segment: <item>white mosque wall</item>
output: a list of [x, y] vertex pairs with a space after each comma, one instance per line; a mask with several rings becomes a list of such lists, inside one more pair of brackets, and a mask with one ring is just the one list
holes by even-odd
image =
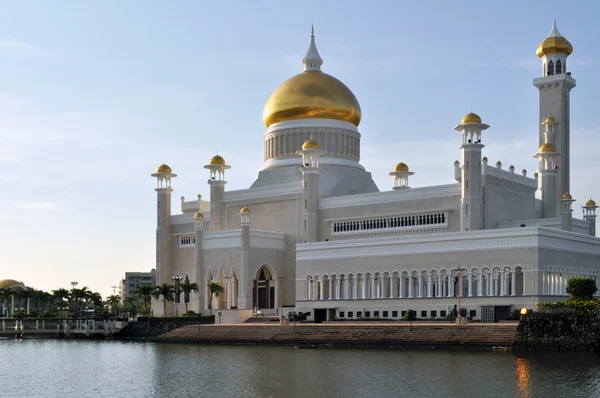
[[[512, 220], [525, 219], [532, 219], [536, 217], [535, 204], [535, 192], [536, 188], [529, 183], [525, 184], [525, 178], [519, 175], [511, 179], [507, 178], [499, 178], [493, 175], [488, 175], [485, 177], [484, 190], [484, 228], [495, 228], [499, 223]], [[521, 179], [524, 181], [517, 181]]]

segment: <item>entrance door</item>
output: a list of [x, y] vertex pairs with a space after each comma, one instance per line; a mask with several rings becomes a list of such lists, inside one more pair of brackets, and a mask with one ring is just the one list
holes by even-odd
[[326, 309], [315, 309], [314, 312], [314, 319], [315, 323], [321, 323], [324, 321], [326, 321], [327, 311]]
[[253, 302], [253, 306], [263, 309], [267, 309], [274, 308], [275, 298], [275, 293], [273, 283], [274, 281], [268, 269], [264, 265], [260, 270], [258, 274], [258, 279], [254, 281]]

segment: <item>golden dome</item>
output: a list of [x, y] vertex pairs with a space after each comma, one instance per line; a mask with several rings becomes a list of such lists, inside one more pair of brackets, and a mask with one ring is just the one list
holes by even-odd
[[481, 123], [482, 122], [480, 116], [472, 112], [471, 112], [467, 114], [462, 118], [461, 124], [477, 123]]
[[459, 165], [460, 163], [457, 159], [454, 163], [454, 165]]
[[560, 53], [570, 55], [573, 51], [573, 47], [570, 42], [559, 33], [556, 27], [556, 22], [554, 22], [552, 30], [548, 36], [538, 47], [536, 51], [537, 57], [542, 57], [549, 54]]
[[497, 165], [502, 165], [502, 162], [501, 161], [497, 161], [496, 164]]
[[224, 158], [219, 155], [216, 155], [212, 157], [209, 162], [210, 165], [225, 165], [226, 163]]
[[8, 289], [11, 288], [16, 287], [24, 289], [25, 285], [21, 282], [14, 280], [10, 279], [6, 279], [4, 280], [0, 280], [0, 288]]
[[308, 139], [302, 146], [302, 148], [303, 150], [308, 149], [320, 149], [320, 146], [317, 141], [316, 141], [312, 139]]
[[556, 149], [554, 145], [550, 143], [544, 143], [541, 147], [540, 145], [539, 152], [542, 153], [552, 153], [556, 152]]
[[552, 117], [549, 117], [545, 119], [545, 123], [554, 123], [555, 121], [556, 120]]
[[571, 193], [570, 195], [567, 191], [566, 193], [562, 195], [562, 199], [572, 199]]
[[172, 169], [167, 165], [166, 164], [162, 164], [157, 168], [156, 172], [159, 173], [172, 173]]
[[586, 206], [596, 206], [596, 202], [593, 200], [591, 199], [586, 202]]
[[240, 211], [241, 214], [246, 214], [250, 213], [250, 209], [248, 207], [244, 206]]
[[200, 220], [204, 218], [204, 216], [201, 212], [197, 212], [196, 214], [195, 212], [194, 219], [196, 220]]
[[399, 162], [395, 167], [393, 171], [395, 172], [404, 171], [409, 171], [409, 167], [403, 162]]
[[526, 169], [522, 169], [522, 173], [527, 173], [527, 170]]
[[361, 109], [358, 101], [350, 89], [339, 80], [318, 70], [306, 70], [282, 83], [273, 93], [265, 105], [263, 112], [263, 121], [267, 127], [279, 122], [300, 119], [317, 119], [315, 118], [342, 120], [358, 126], [361, 119]]
[[482, 160], [487, 161], [488, 159], [485, 155]]

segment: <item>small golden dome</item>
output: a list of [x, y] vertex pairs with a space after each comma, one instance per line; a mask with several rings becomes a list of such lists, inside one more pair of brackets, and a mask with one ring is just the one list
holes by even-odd
[[510, 165], [509, 168], [510, 170], [511, 168], [514, 169], [514, 165]]
[[244, 206], [240, 211], [241, 214], [246, 214], [250, 213], [250, 209], [248, 207]]
[[457, 159], [454, 163], [454, 165], [459, 165], [460, 163]]
[[527, 173], [527, 170], [526, 169], [522, 169], [522, 173]]
[[497, 161], [496, 164], [497, 165], [502, 165], [502, 162], [501, 161]]
[[593, 200], [591, 199], [586, 202], [586, 206], [596, 206], [596, 202]]
[[197, 212], [196, 214], [195, 212], [194, 218], [195, 220], [199, 220], [204, 218], [204, 217], [203, 213], [199, 212]]
[[552, 117], [549, 117], [545, 119], [545, 123], [554, 123], [555, 121], [556, 120]]
[[317, 141], [313, 140], [314, 139], [309, 139], [302, 145], [302, 149], [304, 150], [309, 149], [320, 149], [320, 146]]
[[573, 51], [573, 47], [569, 41], [564, 37], [560, 34], [556, 26], [556, 22], [554, 22], [552, 30], [548, 36], [537, 48], [536, 53], [538, 57], [542, 57], [549, 54], [560, 53], [570, 55]]
[[534, 172], [533, 176], [536, 177], [538, 177], [538, 173], [536, 172]]
[[542, 153], [552, 153], [556, 152], [556, 149], [554, 145], [550, 143], [544, 143], [541, 147], [540, 145], [539, 152]]
[[166, 164], [162, 164], [157, 168], [156, 172], [159, 173], [172, 173], [172, 169], [167, 165]]
[[562, 195], [562, 199], [572, 199], [571, 193], [570, 195], [567, 191], [566, 193]]
[[212, 157], [209, 162], [210, 165], [225, 165], [226, 163], [224, 158], [219, 155], [216, 155]]
[[485, 155], [482, 160], [484, 161], [488, 161], [488, 159]]
[[409, 167], [403, 162], [399, 162], [395, 167], [393, 171], [395, 172], [404, 171], [409, 171]]
[[462, 118], [461, 124], [477, 123], [481, 123], [482, 122], [481, 117], [476, 114], [472, 112], [471, 112], [467, 114]]
[[263, 120], [267, 128], [275, 123], [299, 119], [332, 119], [345, 121], [358, 126], [361, 119], [361, 109], [358, 101], [350, 89], [340, 81], [334, 77], [317, 70], [306, 70], [282, 83], [273, 93], [265, 105], [263, 112]]

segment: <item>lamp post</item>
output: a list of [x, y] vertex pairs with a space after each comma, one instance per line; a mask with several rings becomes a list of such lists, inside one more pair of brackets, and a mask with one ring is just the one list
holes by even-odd
[[462, 276], [461, 271], [465, 271], [468, 269], [464, 268], [457, 268], [457, 275], [458, 281], [457, 279], [458, 285], [458, 304], [457, 325], [461, 325], [462, 324], [461, 317], [461, 308], [460, 304], [461, 298], [461, 294]]
[[180, 301], [180, 296], [179, 285], [181, 281], [183, 278], [177, 274], [172, 278], [175, 286], [175, 306], [176, 318], [178, 315], [178, 305]]

